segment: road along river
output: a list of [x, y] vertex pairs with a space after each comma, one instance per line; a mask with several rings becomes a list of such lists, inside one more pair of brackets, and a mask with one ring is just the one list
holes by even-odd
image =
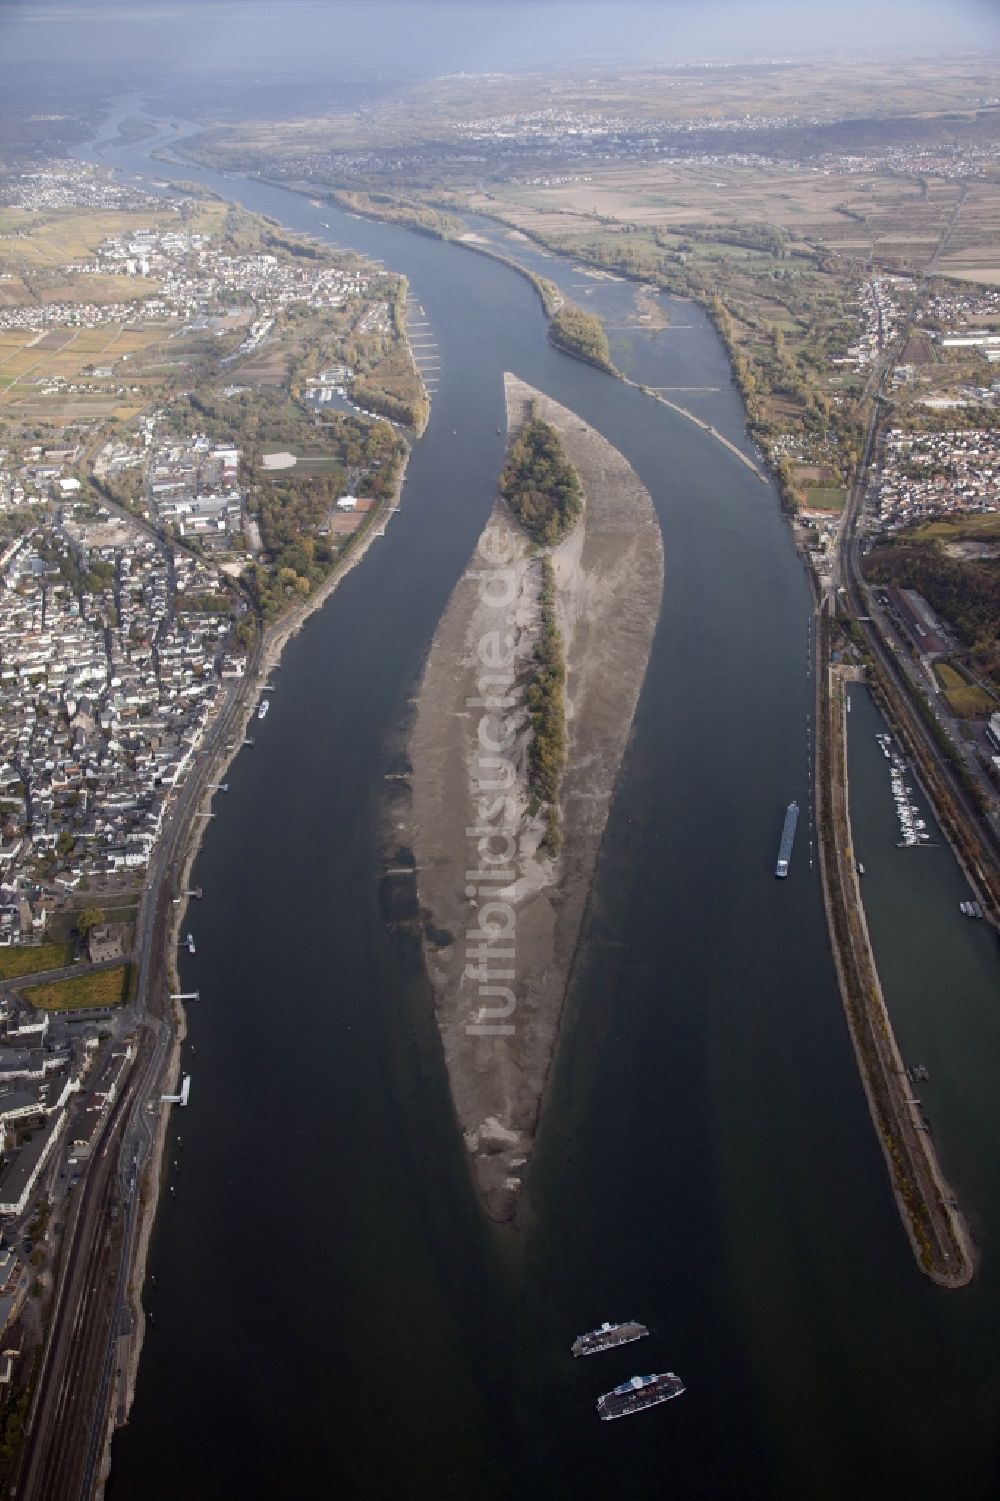
[[[536, 294], [517, 274], [465, 249], [343, 214], [279, 190], [185, 167], [182, 173], [302, 231], [328, 235], [406, 273], [439, 348], [440, 372], [429, 429], [414, 449], [400, 515], [286, 651], [268, 719], [235, 763], [194, 872], [206, 895], [190, 913], [198, 954], [182, 963], [184, 987], [202, 992], [189, 1011], [192, 1104], [174, 1117], [168, 1183], [154, 1239], [149, 1331], [131, 1421], [115, 1443], [112, 1501], [194, 1495], [395, 1497], [864, 1498], [995, 1495], [999, 1400], [996, 1133], [939, 1126], [946, 1169], [963, 1195], [983, 1254], [978, 1280], [964, 1293], [939, 1292], [917, 1270], [892, 1203], [847, 1036], [803, 817], [788, 881], [771, 876], [786, 803], [808, 804], [808, 586], [772, 492], [705, 433], [648, 398], [550, 348]], [[625, 455], [651, 493], [664, 531], [664, 605], [605, 843], [528, 1182], [529, 1210], [519, 1231], [488, 1229], [477, 1210], [454, 1120], [425, 980], [413, 944], [388, 930], [379, 897], [383, 795], [425, 649], [488, 513], [501, 460], [505, 369], [578, 412]], [[741, 411], [715, 334], [697, 310], [673, 303], [670, 331], [627, 330], [631, 374], [656, 386], [709, 388], [681, 399], [744, 448]], [[688, 1394], [629, 1423], [599, 1424], [594, 1397], [638, 1370], [682, 1373]], [[573, 1362], [568, 1343], [603, 1317], [645, 1320], [653, 1337], [620, 1353]], [[986, 1002], [935, 1013], [942, 1047], [971, 1054]], [[585, 305], [621, 326], [634, 295], [624, 282], [595, 282]], [[895, 918], [871, 921], [880, 959], [908, 942], [905, 897]], [[976, 1068], [966, 1122], [981, 1120], [996, 1074]], [[156, 177], [163, 169], [132, 148], [104, 158]], [[580, 273], [547, 258], [545, 273], [571, 290]]]

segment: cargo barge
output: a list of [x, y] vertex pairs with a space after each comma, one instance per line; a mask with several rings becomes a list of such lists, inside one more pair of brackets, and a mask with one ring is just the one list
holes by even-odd
[[785, 878], [788, 873], [790, 859], [799, 813], [799, 804], [794, 800], [787, 809], [779, 847], [779, 855], [774, 875], [779, 878]]

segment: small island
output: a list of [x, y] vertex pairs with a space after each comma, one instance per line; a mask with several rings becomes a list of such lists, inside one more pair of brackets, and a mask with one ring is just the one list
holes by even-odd
[[650, 496], [620, 453], [569, 411], [509, 374], [506, 378], [509, 447], [496, 502], [474, 553], [440, 621], [425, 669], [409, 746], [412, 797], [410, 841], [415, 856], [424, 948], [456, 1111], [488, 1215], [510, 1220], [516, 1211], [595, 867], [659, 612], [663, 580], [663, 543]]
[[612, 374], [618, 373], [611, 359], [608, 341], [603, 325], [598, 318], [569, 303], [564, 303], [554, 313], [550, 321], [549, 334], [550, 341], [561, 350]]

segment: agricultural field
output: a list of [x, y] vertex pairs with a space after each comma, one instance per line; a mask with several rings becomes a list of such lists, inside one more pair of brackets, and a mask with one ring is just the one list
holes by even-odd
[[90, 328], [68, 328], [40, 334], [32, 330], [0, 330], [0, 389], [58, 378], [70, 380], [90, 372], [92, 366], [104, 366], [127, 360], [136, 353], [164, 339], [171, 330], [167, 325], [154, 323], [134, 325], [112, 323]]
[[[358, 115], [217, 123], [184, 148], [217, 166], [250, 166], [287, 179], [302, 189], [368, 200], [402, 222], [467, 209], [506, 225], [514, 256], [519, 236], [596, 267], [645, 281], [708, 305], [726, 343], [754, 436], [768, 453], [787, 506], [809, 510], [837, 509], [859, 455], [872, 365], [908, 316], [919, 280], [939, 257], [938, 278], [1000, 285], [1000, 129], [992, 64], [969, 56], [950, 59], [845, 59], [629, 70], [601, 66], [540, 81], [509, 75], [416, 82]], [[910, 338], [906, 357], [920, 374], [911, 390], [900, 392], [901, 422], [933, 426], [953, 392], [986, 379], [982, 359], [947, 355], [919, 331]], [[351, 157], [361, 146], [406, 156], [393, 170]]]
[[944, 661], [934, 665], [935, 675], [953, 713], [960, 719], [986, 718], [1000, 707], [998, 700], [976, 684], [968, 681], [955, 667]]
[[988, 61], [964, 57], [894, 59], [890, 67], [878, 57], [845, 59], [799, 59], [734, 66], [667, 66], [645, 69], [589, 66], [583, 75], [564, 72], [541, 93], [537, 76], [513, 74], [446, 76], [412, 84], [362, 110], [299, 115], [293, 120], [224, 121], [213, 125], [199, 138], [190, 154], [224, 165], [265, 162], [273, 164], [334, 148], [347, 151], [402, 142], [454, 144], [467, 139], [479, 144], [492, 119], [535, 114], [544, 106], [569, 114], [627, 117], [641, 124], [702, 122], [716, 128], [754, 118], [785, 120], [804, 116], [815, 128], [849, 122], [869, 113], [872, 99], [880, 101], [880, 114], [923, 116], [950, 111], [968, 111], [971, 99], [996, 94], [996, 79]]
[[113, 1007], [122, 1004], [128, 996], [131, 966], [124, 964], [104, 970], [93, 971], [65, 979], [27, 988], [22, 993], [27, 1001], [38, 1010], [52, 1011], [85, 1010]]
[[73, 950], [69, 942], [50, 942], [38, 945], [22, 945], [0, 948], [0, 981], [7, 980], [63, 968], [72, 962]]

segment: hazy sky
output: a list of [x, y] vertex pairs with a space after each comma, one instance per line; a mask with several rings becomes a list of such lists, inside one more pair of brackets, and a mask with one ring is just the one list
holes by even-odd
[[201, 69], [237, 65], [272, 69], [332, 67], [338, 72], [482, 70], [602, 57], [652, 62], [706, 56], [777, 56], [817, 49], [838, 50], [897, 45], [907, 49], [959, 50], [1000, 47], [1000, 0], [450, 0], [311, 0], [226, 0], [222, 3], [133, 0], [123, 6], [78, 0], [46, 5], [0, 0], [0, 59], [7, 62], [76, 61], [83, 63]]

